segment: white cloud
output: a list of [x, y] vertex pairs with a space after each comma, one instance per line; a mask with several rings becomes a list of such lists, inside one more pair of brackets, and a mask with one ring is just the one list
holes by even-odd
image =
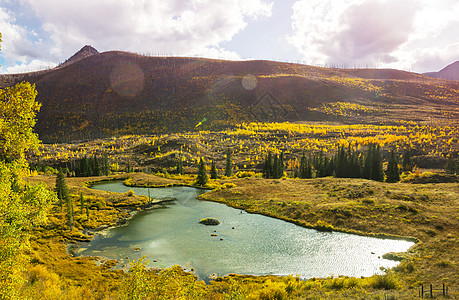
[[13, 66], [9, 67], [6, 68], [5, 74], [13, 74], [43, 70], [55, 67], [57, 64], [52, 62], [33, 59], [35, 60], [30, 61], [30, 62], [18, 64]]
[[459, 53], [452, 50], [458, 48], [451, 46], [459, 41], [457, 26], [453, 26], [453, 22], [458, 22], [459, 4], [456, 0], [408, 0], [404, 1], [394, 0], [344, 0], [340, 1], [326, 0], [298, 0], [293, 7], [292, 26], [294, 33], [288, 37], [289, 42], [294, 45], [307, 63], [316, 64], [355, 66], [389, 67], [406, 69], [415, 68], [419, 71], [424, 71], [433, 66], [432, 58], [438, 55], [437, 63], [443, 62], [447, 64], [459, 59]]
[[44, 31], [48, 32], [54, 44], [48, 51], [63, 61], [86, 44], [91, 44], [100, 51], [111, 50], [124, 50], [143, 53], [183, 55], [206, 55], [210, 54], [214, 57], [225, 57], [234, 58], [236, 54], [219, 48], [220, 43], [231, 40], [234, 35], [246, 27], [246, 18], [270, 17], [273, 4], [262, 0], [193, 0], [189, 1], [181, 0], [154, 0], [150, 1], [142, 0], [133, 1], [89, 0], [72, 1], [50, 0], [22, 0], [28, 3], [42, 22]]

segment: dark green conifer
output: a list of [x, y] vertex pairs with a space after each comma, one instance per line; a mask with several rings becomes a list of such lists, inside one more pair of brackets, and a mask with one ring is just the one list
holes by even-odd
[[373, 161], [372, 162], [370, 174], [370, 178], [371, 180], [380, 181], [384, 181], [384, 172], [382, 166], [382, 158], [379, 145], [378, 145], [374, 147]]
[[62, 211], [64, 202], [67, 202], [70, 197], [69, 195], [69, 191], [67, 185], [64, 172], [60, 168], [59, 170], [56, 179], [55, 191], [56, 191], [58, 199], [59, 199], [59, 206], [61, 211]]
[[276, 179], [279, 178], [279, 159], [277, 154], [275, 154], [273, 158], [272, 172], [272, 176], [270, 178]]
[[284, 166], [285, 168], [284, 161], [284, 155], [282, 151], [279, 157], [278, 163], [278, 167], [276, 168], [278, 168], [277, 172], [278, 174], [278, 178], [282, 178], [284, 175]]
[[307, 179], [313, 178], [312, 167], [312, 163], [310, 159], [307, 160], [305, 175], [305, 178], [309, 178]]
[[390, 155], [387, 168], [386, 177], [387, 175], [386, 182], [393, 183], [400, 181], [400, 177], [398, 165], [398, 160], [396, 156], [395, 151], [393, 148], [390, 153]]
[[128, 160], [126, 168], [126, 172], [129, 173], [132, 171], [131, 168], [130, 160]]
[[211, 173], [211, 179], [217, 179], [218, 175], [216, 167], [215, 161], [212, 161], [210, 175]]
[[68, 225], [70, 229], [71, 230], [72, 230], [74, 223], [74, 212], [73, 201], [71, 197], [68, 197], [67, 200], [66, 205], [67, 203], [67, 219]]
[[80, 202], [80, 206], [81, 214], [83, 214], [84, 207], [85, 205], [83, 193], [80, 193], [80, 200], [79, 198]]
[[272, 178], [273, 174], [273, 162], [272, 155], [270, 151], [268, 151], [263, 170], [263, 177], [267, 179], [268, 179]]
[[299, 168], [298, 177], [303, 178], [308, 178], [306, 177], [307, 167], [307, 159], [304, 152], [300, 160], [300, 164]]
[[109, 175], [110, 169], [108, 155], [105, 151], [102, 156], [102, 162], [101, 173], [106, 176]]
[[450, 153], [448, 156], [447, 162], [445, 167], [445, 171], [449, 174], [455, 174], [459, 173], [459, 166], [457, 161], [453, 159], [452, 155]]
[[206, 171], [205, 164], [202, 158], [200, 160], [199, 166], [197, 179], [196, 184], [201, 186], [205, 186], [207, 183], [208, 179]]
[[403, 172], [411, 172], [413, 168], [413, 166], [411, 160], [410, 154], [410, 150], [411, 149], [407, 148], [404, 153], [403, 156], [402, 166]]
[[225, 176], [230, 177], [232, 176], [232, 167], [231, 154], [231, 150], [229, 149], [227, 149], [226, 158], [225, 175]]
[[184, 175], [183, 164], [183, 159], [182, 154], [181, 152], [177, 161], [176, 168], [176, 173], [182, 175]]

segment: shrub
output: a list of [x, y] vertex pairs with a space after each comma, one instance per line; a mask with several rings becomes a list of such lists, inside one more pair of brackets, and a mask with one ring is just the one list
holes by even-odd
[[223, 188], [227, 189], [225, 188], [232, 188], [237, 186], [233, 183], [224, 183], [223, 186]]
[[253, 177], [257, 174], [255, 172], [251, 171], [239, 171], [235, 174], [237, 178]]
[[345, 282], [344, 278], [334, 278], [327, 284], [328, 288], [336, 290], [340, 290], [344, 288], [345, 286]]
[[399, 281], [395, 275], [391, 272], [389, 272], [383, 275], [377, 275], [373, 276], [371, 284], [372, 287], [378, 289], [383, 289], [387, 290], [398, 289], [400, 285]]
[[126, 194], [129, 198], [130, 197], [135, 195], [135, 193], [131, 188], [130, 190], [126, 192]]
[[345, 284], [344, 282], [346, 288], [356, 288], [360, 286], [359, 280], [358, 279], [354, 277], [350, 277], [345, 280]]
[[286, 291], [286, 284], [282, 282], [272, 282], [271, 280], [267, 280], [263, 287], [259, 292], [257, 299], [266, 300], [279, 300], [288, 299], [288, 295]]

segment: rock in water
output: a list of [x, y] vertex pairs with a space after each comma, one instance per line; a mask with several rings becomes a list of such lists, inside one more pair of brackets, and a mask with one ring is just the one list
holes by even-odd
[[219, 225], [220, 223], [221, 222], [217, 219], [213, 218], [203, 218], [199, 223], [206, 225]]

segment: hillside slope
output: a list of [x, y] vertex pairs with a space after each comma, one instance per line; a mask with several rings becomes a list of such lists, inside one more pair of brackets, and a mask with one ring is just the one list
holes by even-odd
[[205, 117], [200, 129], [218, 129], [241, 122], [260, 121], [338, 121], [346, 123], [382, 123], [406, 121], [445, 121], [459, 119], [459, 83], [431, 79], [417, 74], [393, 70], [345, 70], [321, 68], [303, 65], [268, 61], [228, 61], [197, 58], [169, 57], [150, 57], [115, 51], [100, 53], [91, 51], [90, 55], [47, 71], [25, 74], [0, 76], [0, 84], [6, 86], [20, 80], [26, 80], [35, 83], [39, 94], [37, 98], [43, 105], [39, 114], [36, 129], [43, 141], [63, 141], [126, 134], [142, 134], [192, 130]]
[[438, 72], [434, 72], [424, 73], [423, 75], [434, 78], [437, 78], [449, 80], [454, 80], [459, 81], [459, 61], [456, 61]]

